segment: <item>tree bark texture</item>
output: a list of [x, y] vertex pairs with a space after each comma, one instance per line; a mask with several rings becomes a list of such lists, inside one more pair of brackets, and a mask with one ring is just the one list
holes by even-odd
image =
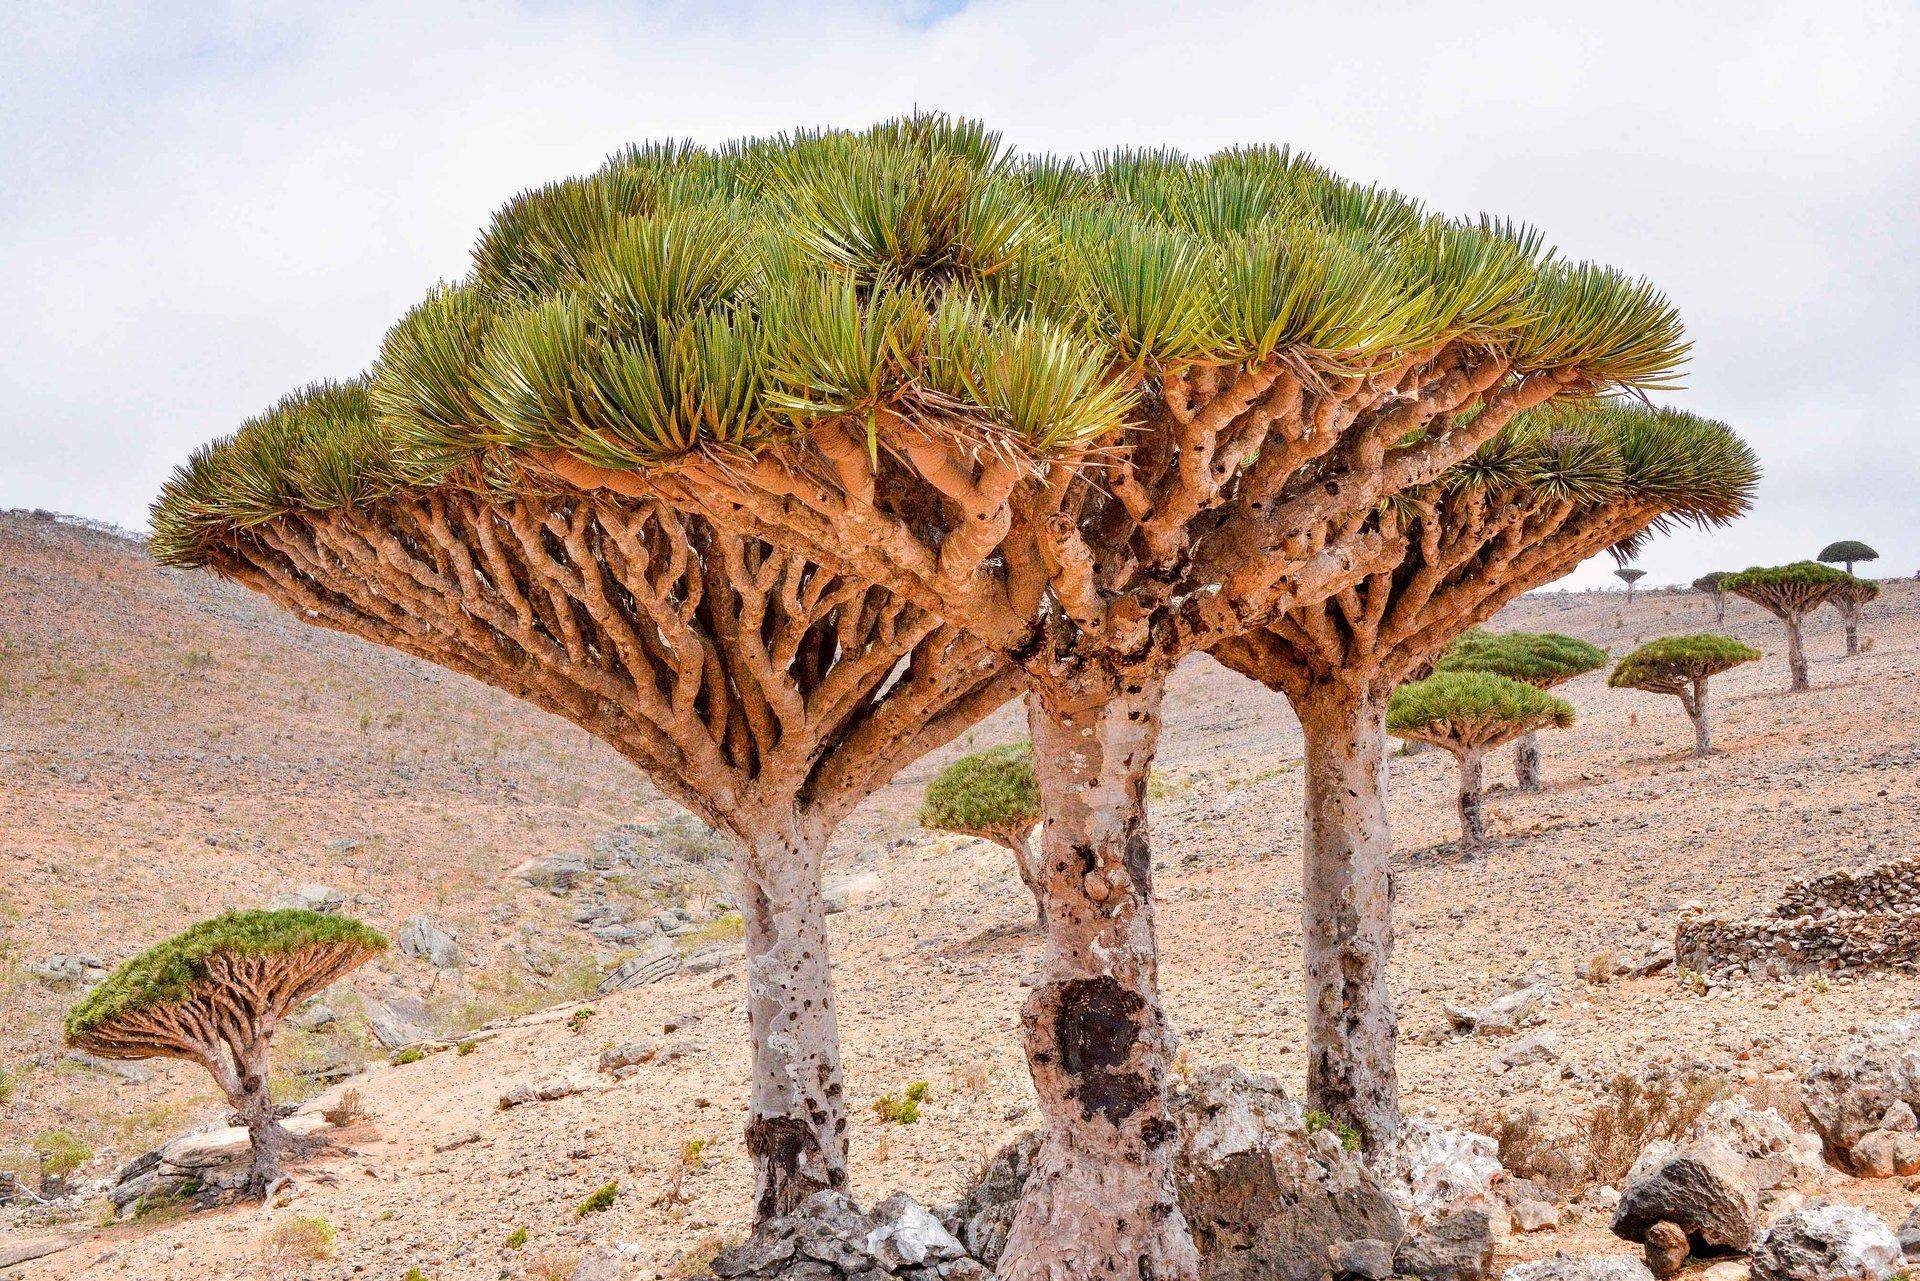
[[1783, 618], [1788, 640], [1788, 660], [1791, 680], [1790, 687], [1795, 693], [1810, 690], [1808, 668], [1801, 632], [1801, 616], [1797, 614], [1784, 614]]
[[1541, 788], [1541, 752], [1537, 733], [1530, 732], [1517, 739], [1515, 750], [1515, 776], [1518, 789], [1524, 792], [1539, 792]]
[[1308, 1019], [1308, 1090], [1315, 1106], [1335, 1120], [1353, 1126], [1367, 1152], [1389, 1160], [1396, 1147], [1399, 1123], [1395, 1050], [1397, 1018], [1387, 980], [1394, 938], [1389, 858], [1392, 849], [1385, 802], [1385, 742], [1382, 701], [1348, 685], [1317, 685], [1295, 702], [1305, 737], [1305, 837], [1302, 921]]
[[1708, 698], [1708, 681], [1704, 678], [1697, 678], [1692, 681], [1690, 695], [1683, 695], [1683, 700], [1695, 730], [1695, 757], [1704, 758], [1711, 754], [1710, 727], [1710, 712]]
[[816, 1191], [844, 1189], [847, 1179], [847, 1122], [821, 878], [823, 840], [808, 832], [797, 816], [784, 815], [768, 821], [753, 838], [737, 845], [747, 961], [747, 1002], [753, 1063], [746, 1145], [755, 1168], [755, 1220], [789, 1213]]
[[1484, 818], [1482, 772], [1484, 749], [1479, 747], [1469, 747], [1458, 753], [1460, 769], [1460, 783], [1457, 806], [1461, 829], [1461, 848], [1466, 851], [1476, 851], [1484, 847], [1486, 840], [1486, 831]]
[[1034, 761], [1043, 810], [1041, 891], [1048, 920], [1045, 953], [1021, 1018], [1029, 1065], [1043, 1115], [1042, 1142], [999, 1267], [1001, 1281], [1061, 1281], [1089, 1278], [1191, 1281], [1200, 1263], [1174, 1192], [1172, 1165], [1177, 1133], [1168, 1113], [1167, 1074], [1174, 1046], [1160, 1001], [1145, 794], [1159, 731], [1162, 677], [1101, 674], [1051, 688], [1036, 684], [1028, 703]]

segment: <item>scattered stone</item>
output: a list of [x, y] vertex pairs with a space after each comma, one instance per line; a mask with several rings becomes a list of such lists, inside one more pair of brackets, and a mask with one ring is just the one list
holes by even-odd
[[710, 972], [724, 966], [744, 959], [744, 945], [739, 942], [711, 944], [688, 953], [681, 961], [682, 970], [690, 974], [700, 974]]
[[434, 923], [426, 916], [416, 915], [408, 918], [403, 922], [395, 937], [396, 945], [402, 953], [427, 962], [438, 969], [459, 968], [462, 959], [456, 936], [450, 931]]
[[1492, 1222], [1504, 1222], [1507, 1207], [1495, 1188], [1505, 1173], [1498, 1156], [1498, 1144], [1492, 1137], [1462, 1130], [1444, 1128], [1422, 1118], [1412, 1118], [1403, 1126], [1403, 1150], [1411, 1205], [1410, 1224], [1417, 1227], [1475, 1210]]
[[931, 1262], [936, 1263], [961, 1258], [966, 1254], [965, 1248], [932, 1214], [906, 1193], [897, 1192], [876, 1206], [872, 1216], [881, 1222], [867, 1236], [865, 1247], [881, 1267], [894, 1271]]
[[1558, 1034], [1550, 1030], [1540, 1030], [1520, 1038], [1500, 1054], [1500, 1061], [1510, 1067], [1520, 1067], [1546, 1062], [1557, 1062], [1561, 1056], [1561, 1039]]
[[1395, 1257], [1396, 1270], [1401, 1274], [1420, 1277], [1425, 1281], [1479, 1281], [1492, 1275], [1495, 1250], [1492, 1222], [1487, 1212], [1476, 1209], [1463, 1209], [1415, 1226], [1401, 1243]]
[[297, 1010], [288, 1021], [301, 1030], [312, 1031], [325, 1027], [337, 1021], [338, 1015], [332, 1007], [321, 1001], [314, 1000]]
[[8, 1268], [57, 1253], [73, 1247], [87, 1240], [91, 1234], [89, 1230], [65, 1232], [27, 1239], [14, 1239], [0, 1242], [0, 1268]]
[[1757, 1245], [1751, 1263], [1752, 1281], [1885, 1281], [1903, 1264], [1901, 1242], [1883, 1220], [1867, 1211], [1845, 1203], [1827, 1202], [1814, 1204], [1777, 1219]]
[[1676, 1224], [1664, 1220], [1651, 1225], [1644, 1234], [1643, 1250], [1646, 1267], [1657, 1278], [1665, 1278], [1673, 1275], [1682, 1268], [1691, 1252], [1691, 1246], [1686, 1232]]
[[526, 860], [514, 868], [511, 875], [533, 887], [545, 889], [562, 897], [589, 874], [585, 859], [578, 854], [560, 853]]
[[1629, 1256], [1573, 1256], [1558, 1254], [1552, 1257], [1518, 1264], [1508, 1269], [1502, 1276], [1502, 1281], [1651, 1281], [1652, 1274], [1640, 1260]]
[[329, 914], [338, 913], [346, 907], [347, 893], [334, 887], [318, 883], [306, 883], [293, 890], [274, 895], [269, 906], [274, 910], [303, 910]]
[[1744, 1251], [1751, 1247], [1758, 1228], [1758, 1193], [1745, 1158], [1718, 1139], [1707, 1138], [1681, 1148], [1662, 1140], [1649, 1145], [1630, 1170], [1611, 1224], [1612, 1232], [1630, 1241], [1643, 1242], [1648, 1229], [1664, 1219], [1682, 1228], [1698, 1250]]
[[1910, 1112], [1920, 1101], [1920, 1015], [1874, 1025], [1853, 1036], [1833, 1057], [1814, 1065], [1806, 1077], [1804, 1094], [1807, 1110], [1828, 1151], [1843, 1164], [1852, 1165], [1856, 1147], [1867, 1134], [1887, 1128], [1882, 1124], [1891, 1112], [1897, 1123], [1905, 1118], [1894, 1106], [1903, 1103]]
[[587, 1087], [585, 1083], [567, 1078], [562, 1078], [535, 1082], [524, 1082], [509, 1089], [500, 1096], [498, 1106], [503, 1111], [535, 1102], [553, 1101], [582, 1093]]
[[1551, 1002], [1551, 995], [1545, 985], [1537, 984], [1517, 989], [1478, 1007], [1468, 1007], [1452, 1004], [1445, 1005], [1445, 1013], [1456, 1030], [1482, 1035], [1505, 1035], [1544, 1021], [1545, 1010]]
[[29, 967], [27, 971], [44, 984], [57, 990], [91, 987], [101, 981], [111, 972], [111, 968], [97, 957], [56, 953]]
[[106, 1059], [82, 1050], [69, 1050], [66, 1055], [66, 1059], [88, 1068], [112, 1075], [129, 1084], [140, 1084], [149, 1081], [153, 1075], [152, 1070], [138, 1063]]
[[1909, 1260], [1920, 1259], [1920, 1207], [1916, 1207], [1908, 1215], [1899, 1228], [1897, 1235], [1903, 1254]]
[[599, 1058], [598, 1065], [600, 1071], [618, 1076], [625, 1070], [630, 1070], [655, 1058], [659, 1051], [658, 1044], [649, 1040], [625, 1043], [604, 1049]]
[[1743, 1098], [1737, 1095], [1718, 1100], [1708, 1107], [1686, 1136], [1690, 1139], [1714, 1137], [1746, 1158], [1757, 1188], [1763, 1192], [1804, 1182], [1821, 1174], [1825, 1169], [1819, 1137], [1796, 1129], [1775, 1109], [1755, 1109]]
[[1524, 1234], [1558, 1227], [1561, 1217], [1558, 1208], [1549, 1202], [1527, 1197], [1514, 1203], [1510, 1210], [1513, 1227]]
[[423, 999], [408, 993], [390, 993], [383, 999], [367, 998], [364, 1003], [364, 1013], [369, 1029], [380, 1044], [390, 1050], [397, 1050], [431, 1038], [430, 1024], [431, 1015]]
[[1854, 1145], [1849, 1155], [1855, 1173], [1862, 1177], [1883, 1178], [1920, 1173], [1920, 1134], [1877, 1129], [1862, 1136]]
[[659, 982], [676, 974], [680, 968], [680, 957], [672, 943], [665, 939], [658, 939], [643, 951], [624, 961], [602, 978], [597, 989], [599, 995], [641, 987]]
[[932, 1214], [906, 1194], [891, 1195], [868, 1215], [843, 1193], [817, 1192], [790, 1214], [763, 1222], [745, 1242], [722, 1251], [709, 1266], [714, 1276], [723, 1280], [790, 1281], [874, 1281], [889, 1274], [917, 1281], [990, 1281], [988, 1272], [965, 1254], [963, 1247]]

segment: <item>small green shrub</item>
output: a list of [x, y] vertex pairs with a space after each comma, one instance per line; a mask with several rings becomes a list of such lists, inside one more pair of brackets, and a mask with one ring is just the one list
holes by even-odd
[[578, 1206], [577, 1215], [582, 1218], [605, 1211], [612, 1206], [618, 1194], [618, 1181], [611, 1181], [595, 1191]]
[[277, 1260], [313, 1262], [323, 1261], [332, 1257], [335, 1243], [335, 1230], [325, 1218], [318, 1216], [297, 1216], [275, 1226], [267, 1236], [268, 1255]]
[[17, 1087], [17, 1079], [12, 1072], [4, 1068], [0, 1068], [0, 1106], [7, 1106], [11, 1104]]
[[594, 1010], [590, 1007], [583, 1006], [573, 1011], [569, 1018], [568, 1023], [569, 1028], [576, 1033], [580, 1032], [594, 1016]]
[[403, 1066], [412, 1064], [420, 1061], [427, 1057], [425, 1050], [414, 1046], [409, 1046], [399, 1051], [393, 1056], [391, 1061], [394, 1066]]
[[873, 1110], [883, 1123], [903, 1125], [917, 1124], [920, 1119], [920, 1105], [928, 1096], [929, 1084], [923, 1080], [910, 1085], [901, 1097], [888, 1094], [874, 1101]]
[[473, 1053], [477, 1046], [477, 1042], [470, 1040], [462, 1040], [455, 1047], [457, 1056], [465, 1056]]
[[1358, 1132], [1351, 1124], [1344, 1122], [1335, 1123], [1329, 1115], [1323, 1111], [1313, 1110], [1306, 1113], [1304, 1119], [1309, 1134], [1331, 1129], [1347, 1152], [1358, 1152], [1360, 1145], [1360, 1137]]
[[63, 1179], [93, 1157], [93, 1148], [68, 1130], [51, 1130], [42, 1132], [33, 1139], [31, 1147], [44, 1174]]
[[960, 758], [941, 772], [928, 787], [918, 818], [923, 827], [985, 838], [1006, 844], [1015, 839], [1022, 840], [1040, 819], [1040, 804], [1030, 744], [1025, 741], [996, 747]]
[[504, 1248], [511, 1250], [522, 1249], [528, 1240], [528, 1229], [524, 1226], [520, 1226], [507, 1236], [503, 1243]]

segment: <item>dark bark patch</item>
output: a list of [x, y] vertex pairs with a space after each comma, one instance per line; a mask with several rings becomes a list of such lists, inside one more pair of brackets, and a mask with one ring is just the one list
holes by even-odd
[[1143, 997], [1107, 975], [1061, 985], [1054, 1030], [1062, 1068], [1072, 1083], [1069, 1090], [1088, 1120], [1098, 1113], [1117, 1126], [1155, 1099], [1154, 1085], [1142, 1074], [1127, 1067], [1141, 1035], [1146, 1006]]
[[[812, 1129], [795, 1117], [757, 1117], [746, 1126], [745, 1140], [748, 1151], [760, 1173], [761, 1193], [755, 1208], [756, 1220], [760, 1221], [790, 1212], [814, 1192], [823, 1190], [817, 1180], [801, 1175], [802, 1161], [810, 1155], [816, 1158], [812, 1163], [817, 1167], [828, 1164], [819, 1160], [819, 1148]], [[845, 1172], [829, 1166], [829, 1187], [837, 1188], [845, 1184]]]

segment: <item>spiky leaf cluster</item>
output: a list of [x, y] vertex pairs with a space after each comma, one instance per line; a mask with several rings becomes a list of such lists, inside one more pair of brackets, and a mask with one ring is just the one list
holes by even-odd
[[68, 1039], [76, 1038], [130, 1011], [182, 1000], [206, 977], [205, 961], [216, 954], [255, 955], [292, 951], [322, 943], [346, 943], [371, 954], [385, 950], [388, 941], [379, 932], [349, 918], [303, 910], [235, 911], [197, 924], [125, 962], [71, 1010], [64, 1025]]
[[1841, 540], [1829, 544], [1821, 550], [1816, 558], [1818, 562], [1829, 564], [1848, 564], [1872, 561], [1878, 559], [1878, 553], [1871, 546], [1856, 540]]
[[1389, 734], [1428, 741], [1453, 749], [1495, 747], [1530, 732], [1551, 726], [1563, 728], [1572, 724], [1575, 715], [1571, 704], [1534, 686], [1487, 672], [1445, 672], [1398, 687], [1390, 697], [1385, 722]]
[[1494, 633], [1476, 629], [1461, 635], [1435, 663], [1436, 672], [1487, 672], [1544, 689], [1602, 667], [1608, 658], [1606, 651], [1587, 642], [1562, 634], [1514, 632]]
[[1710, 677], [1761, 657], [1760, 652], [1732, 638], [1717, 634], [1703, 633], [1661, 638], [1640, 646], [1621, 659], [1609, 676], [1608, 683], [1611, 688], [1638, 689], [1664, 693], [1675, 692], [1682, 684]]
[[1031, 827], [1041, 818], [1040, 799], [1033, 768], [1031, 744], [1023, 742], [998, 746], [962, 757], [945, 768], [929, 786], [918, 818], [922, 825], [932, 829], [973, 835], [994, 834]]
[[[1122, 428], [1141, 386], [1184, 366], [1280, 359], [1312, 371], [1364, 371], [1460, 339], [1503, 353], [1515, 372], [1564, 371], [1587, 387], [1669, 387], [1688, 350], [1675, 308], [1649, 284], [1603, 267], [1560, 260], [1532, 231], [1497, 221], [1448, 219], [1395, 192], [1352, 184], [1287, 149], [1245, 148], [1196, 159], [1164, 151], [1113, 151], [1084, 160], [1016, 156], [979, 123], [921, 114], [857, 132], [792, 133], [709, 150], [678, 142], [629, 148], [592, 174], [521, 194], [482, 233], [469, 277], [435, 291], [390, 332], [369, 384], [310, 389], [194, 459], [172, 482], [155, 513], [156, 552], [179, 564], [203, 555], [202, 537], [302, 505], [351, 503], [383, 487], [471, 480], [500, 448], [558, 448], [611, 468], [643, 468], [709, 449], [757, 450], [827, 417], [937, 416], [1042, 454], [1079, 449]], [[372, 422], [333, 410], [357, 395], [369, 398]], [[312, 419], [293, 446], [284, 419]]]

